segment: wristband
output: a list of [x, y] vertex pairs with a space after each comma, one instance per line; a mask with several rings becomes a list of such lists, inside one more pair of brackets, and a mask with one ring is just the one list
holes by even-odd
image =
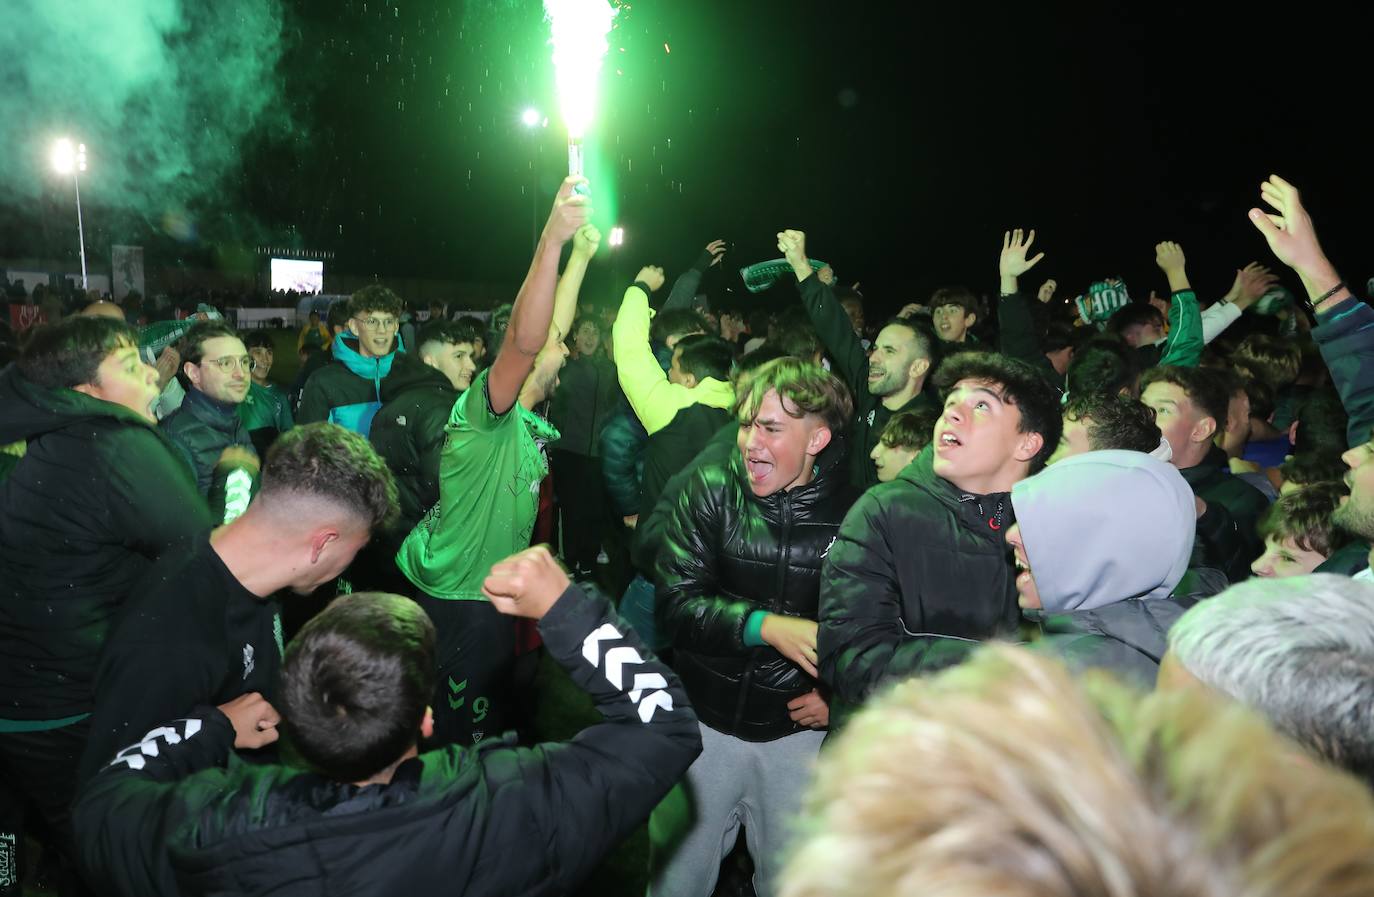
[[1347, 288], [1347, 284], [1343, 281], [1340, 281], [1331, 289], [1315, 300], [1310, 301], [1309, 308], [1314, 309], [1323, 302], [1330, 298], [1341, 290]]
[[648, 296], [652, 296], [653, 291], [645, 281], [637, 280], [631, 285], [639, 288]]

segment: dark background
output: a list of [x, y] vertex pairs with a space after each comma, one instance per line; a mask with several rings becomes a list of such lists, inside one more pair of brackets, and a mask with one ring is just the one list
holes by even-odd
[[[1057, 277], [1062, 291], [1081, 292], [1089, 280], [1120, 274], [1139, 298], [1165, 285], [1152, 263], [1154, 242], [1171, 238], [1185, 245], [1194, 283], [1208, 296], [1225, 291], [1237, 266], [1272, 257], [1245, 217], [1266, 174], [1279, 172], [1302, 187], [1330, 255], [1352, 281], [1374, 274], [1365, 249], [1371, 178], [1366, 141], [1370, 86], [1368, 14], [1335, 4], [1249, 5], [1101, 3], [1085, 7], [997, 2], [906, 4], [645, 0], [621, 11], [603, 76], [599, 138], [612, 172], [592, 185], [603, 224], [610, 205], [628, 236], [619, 258], [589, 279], [589, 299], [609, 302], [613, 284], [651, 261], [678, 273], [706, 241], [720, 235], [738, 243], [730, 267], [777, 256], [772, 234], [784, 226], [807, 230], [812, 255], [829, 261], [878, 305], [894, 308], [953, 282], [993, 292], [1002, 229], [1034, 226], [1048, 258], [1034, 274]], [[282, 9], [287, 48], [278, 69], [294, 125], [245, 140], [241, 169], [190, 209], [199, 224], [192, 240], [159, 233], [159, 222], [100, 205], [96, 190], [87, 211], [88, 245], [141, 241], [152, 265], [252, 266], [254, 245], [274, 244], [335, 253], [328, 270], [351, 274], [517, 284], [529, 259], [533, 188], [541, 220], [566, 163], [540, 6], [527, 2], [461, 3], [426, 0], [289, 0]], [[0, 231], [0, 256], [72, 254], [66, 195], [51, 189], [43, 202], [9, 215]], [[525, 129], [518, 116], [531, 103], [551, 116], [548, 129]]]

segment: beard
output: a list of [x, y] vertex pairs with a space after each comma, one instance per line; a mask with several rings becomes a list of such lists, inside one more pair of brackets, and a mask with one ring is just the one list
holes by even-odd
[[1374, 541], [1374, 510], [1367, 507], [1362, 503], [1358, 503], [1353, 493], [1351, 497], [1344, 505], [1339, 506], [1332, 514], [1332, 522], [1344, 530], [1366, 541]]

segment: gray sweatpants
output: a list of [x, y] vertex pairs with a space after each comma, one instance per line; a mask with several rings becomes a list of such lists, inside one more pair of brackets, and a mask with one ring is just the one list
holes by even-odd
[[653, 812], [650, 820], [651, 862], [649, 893], [653, 897], [708, 897], [716, 885], [720, 864], [737, 839], [739, 826], [744, 824], [748, 849], [755, 865], [754, 888], [758, 897], [771, 896], [825, 732], [804, 731], [770, 742], [747, 742], [700, 724], [703, 750], [681, 781]]

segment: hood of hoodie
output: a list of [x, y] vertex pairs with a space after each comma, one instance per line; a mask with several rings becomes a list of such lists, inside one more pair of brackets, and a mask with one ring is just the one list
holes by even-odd
[[1144, 453], [1112, 450], [1088, 452], [1062, 461], [1013, 486], [1012, 498], [1023, 544], [1045, 612], [1098, 609], [1127, 599], [1166, 598], [1186, 573], [1195, 531], [1195, 504], [1192, 491], [1176, 468]]
[[358, 337], [346, 331], [341, 331], [334, 339], [332, 352], [334, 360], [343, 363], [353, 374], [378, 384], [389, 375], [395, 355], [405, 352], [398, 330], [393, 351], [380, 358], [365, 357], [358, 350]]
[[1010, 493], [996, 493], [980, 495], [965, 492], [933, 471], [933, 445], [928, 445], [898, 475], [894, 482], [905, 481], [931, 495], [956, 515], [966, 530], [978, 533], [993, 541], [1004, 542], [1004, 531], [1015, 522]]
[[71, 389], [48, 389], [32, 384], [19, 373], [17, 366], [12, 364], [0, 372], [0, 444], [30, 440], [80, 421], [102, 418], [111, 418], [130, 423], [138, 423], [156, 432], [155, 425], [121, 405], [94, 398]]

